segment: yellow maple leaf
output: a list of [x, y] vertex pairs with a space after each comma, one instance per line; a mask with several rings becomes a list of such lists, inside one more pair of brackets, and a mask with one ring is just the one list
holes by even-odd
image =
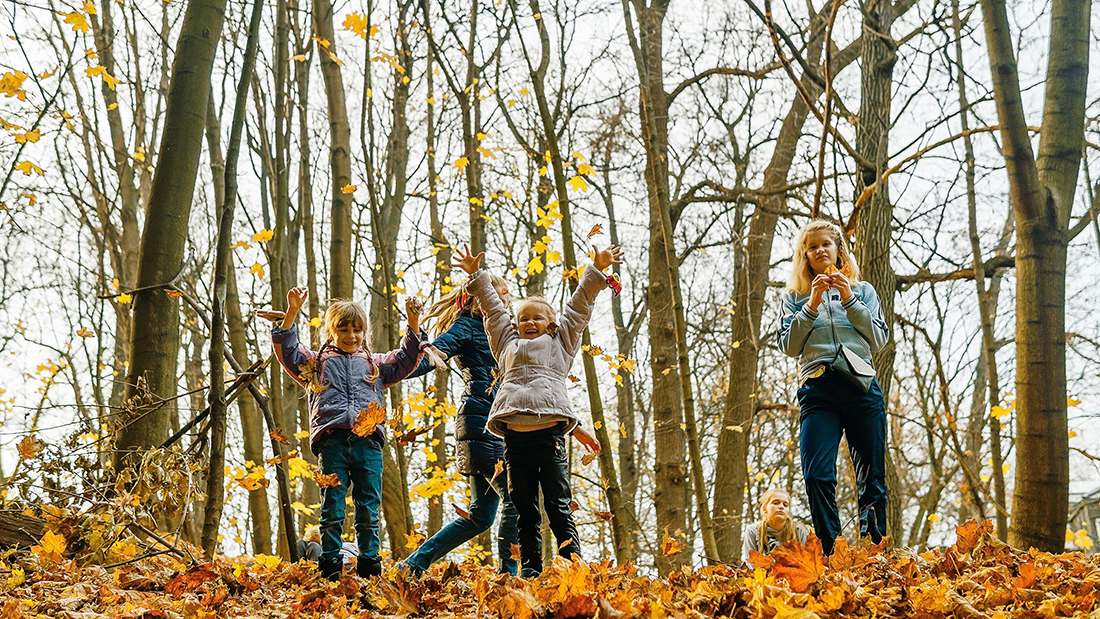
[[47, 531], [40, 540], [40, 545], [32, 546], [32, 553], [41, 560], [46, 559], [54, 563], [60, 562], [66, 549], [66, 542], [64, 536], [54, 533], [51, 531]]
[[588, 188], [588, 185], [583, 176], [578, 175], [573, 177], [569, 180], [570, 188], [574, 190], [574, 191], [587, 192]]
[[542, 272], [544, 268], [542, 261], [540, 256], [537, 255], [528, 262], [527, 269], [528, 274], [532, 274]]
[[34, 143], [39, 141], [41, 135], [40, 130], [34, 129], [21, 134], [16, 134], [15, 137], [17, 143], [22, 144], [27, 142]]
[[40, 176], [44, 175], [43, 169], [29, 161], [22, 161], [16, 165], [14, 169], [21, 172], [26, 176], [30, 176], [32, 172]]
[[273, 230], [264, 229], [252, 235], [252, 240], [257, 242], [264, 243], [270, 242], [273, 238]]
[[455, 161], [453, 165], [454, 167], [460, 169], [464, 169], [469, 163], [469, 159], [464, 156]]
[[589, 164], [581, 162], [577, 165], [576, 169], [578, 174], [589, 176], [594, 175], [594, 170]]
[[278, 556], [271, 556], [263, 554], [257, 554], [253, 557], [256, 564], [266, 569], [274, 568], [280, 564], [283, 560]]
[[256, 275], [260, 278], [264, 278], [264, 270], [263, 265], [258, 262], [251, 267], [250, 272]]
[[117, 296], [117, 301], [121, 304], [129, 304], [132, 300], [132, 296], [126, 293], [122, 293]]
[[95, 331], [82, 327], [77, 331], [77, 335], [84, 338], [89, 338], [95, 336]]
[[71, 24], [74, 32], [86, 33], [91, 28], [84, 15], [77, 11], [73, 11], [75, 12], [67, 13], [60, 12], [58, 13], [65, 16], [64, 23]]
[[357, 189], [357, 185], [352, 184], [348, 184], [341, 188], [341, 192], [345, 194], [350, 194], [354, 193]]

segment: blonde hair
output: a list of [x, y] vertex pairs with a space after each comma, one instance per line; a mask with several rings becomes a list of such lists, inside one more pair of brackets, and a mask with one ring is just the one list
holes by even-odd
[[[480, 315], [480, 309], [477, 299], [468, 294], [468, 281], [467, 283], [453, 288], [433, 304], [423, 316], [421, 320], [436, 319], [432, 329], [434, 335], [438, 336], [449, 329], [457, 319], [463, 309], [468, 309], [476, 315]], [[494, 274], [490, 274], [494, 288], [507, 288], [507, 282], [502, 278]]]
[[820, 219], [813, 219], [800, 229], [796, 238], [794, 252], [792, 258], [792, 270], [787, 283], [787, 290], [801, 294], [809, 293], [814, 275], [806, 258], [806, 239], [810, 233], [822, 231], [827, 232], [837, 248], [837, 268], [841, 270], [853, 285], [859, 281], [860, 271], [857, 263], [851, 253], [847, 240], [838, 226], [828, 221]]
[[317, 524], [312, 526], [308, 527], [305, 531], [303, 539], [308, 542], [320, 542], [320, 528]]
[[[798, 532], [794, 520], [789, 515], [783, 527], [779, 531], [776, 538], [781, 545], [792, 539], [798, 539]], [[781, 488], [774, 487], [767, 490], [760, 499], [760, 506], [762, 515], [766, 513], [766, 507], [772, 498], [778, 495], [782, 495], [787, 498], [789, 503], [791, 498], [790, 494]], [[758, 535], [758, 551], [765, 554], [768, 552], [767, 543], [767, 534], [768, 524], [766, 518], [762, 518], [759, 528]]]

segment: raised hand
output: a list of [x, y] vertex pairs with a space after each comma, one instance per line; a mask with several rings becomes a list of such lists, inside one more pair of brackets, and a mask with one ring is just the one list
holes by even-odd
[[287, 293], [287, 302], [288, 312], [292, 311], [297, 312], [304, 303], [308, 296], [308, 288], [304, 287], [297, 287], [290, 289]]
[[475, 256], [471, 254], [468, 244], [464, 244], [462, 249], [454, 253], [452, 267], [460, 268], [468, 274], [472, 274], [480, 268], [480, 264], [484, 256], [484, 251]]
[[601, 271], [614, 264], [622, 264], [622, 258], [624, 253], [621, 247], [612, 245], [601, 251], [593, 244], [593, 263], [595, 267]]
[[405, 307], [408, 325], [408, 328], [414, 333], [419, 333], [419, 322], [420, 316], [423, 310], [423, 305], [420, 299], [414, 295], [406, 298]]

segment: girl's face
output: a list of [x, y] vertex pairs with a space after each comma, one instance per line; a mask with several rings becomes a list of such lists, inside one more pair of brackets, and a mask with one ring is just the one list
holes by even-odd
[[762, 508], [763, 515], [768, 526], [774, 529], [781, 529], [786, 523], [789, 518], [790, 500], [789, 496], [783, 493], [775, 493]]
[[824, 273], [829, 266], [837, 267], [838, 248], [831, 234], [825, 230], [816, 230], [807, 234], [804, 242], [804, 246], [807, 262], [815, 276]]
[[522, 339], [534, 339], [546, 333], [551, 322], [546, 310], [541, 304], [535, 303], [530, 303], [522, 306], [517, 316], [517, 323], [519, 334]]
[[506, 310], [510, 305], [510, 295], [506, 285], [502, 284], [498, 286], [494, 286]]
[[362, 326], [356, 323], [344, 323], [336, 327], [335, 333], [330, 334], [335, 345], [341, 350], [346, 353], [354, 353], [362, 347], [365, 339], [365, 331]]

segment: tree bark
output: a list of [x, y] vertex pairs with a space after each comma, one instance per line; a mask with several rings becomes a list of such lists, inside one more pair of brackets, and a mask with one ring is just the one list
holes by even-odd
[[1022, 105], [1017, 66], [1004, 0], [981, 0], [981, 4], [1010, 190], [1017, 227], [1016, 369], [1017, 467], [1009, 542], [1018, 547], [1035, 547], [1048, 552], [1060, 552], [1064, 547], [1067, 520], [1069, 471], [1065, 349], [1065, 280], [1069, 221], [1082, 151], [1089, 54], [1088, 40], [1091, 4], [1090, 0], [1053, 0], [1051, 29], [1042, 125], [1038, 158], [1033, 153]]
[[[131, 365], [125, 395], [128, 400], [141, 392], [140, 381], [156, 399], [175, 397], [177, 381], [176, 361], [179, 345], [178, 303], [160, 288], [176, 279], [182, 270], [189, 218], [198, 166], [210, 87], [210, 75], [225, 15], [225, 0], [194, 0], [187, 7], [172, 70], [163, 138], [159, 150], [160, 157], [151, 192], [149, 210], [141, 245], [136, 290], [133, 296], [133, 321], [130, 335]], [[124, 466], [127, 456], [159, 444], [167, 437], [168, 411], [155, 404], [137, 406], [134, 416], [125, 420], [116, 442], [115, 468]]]

